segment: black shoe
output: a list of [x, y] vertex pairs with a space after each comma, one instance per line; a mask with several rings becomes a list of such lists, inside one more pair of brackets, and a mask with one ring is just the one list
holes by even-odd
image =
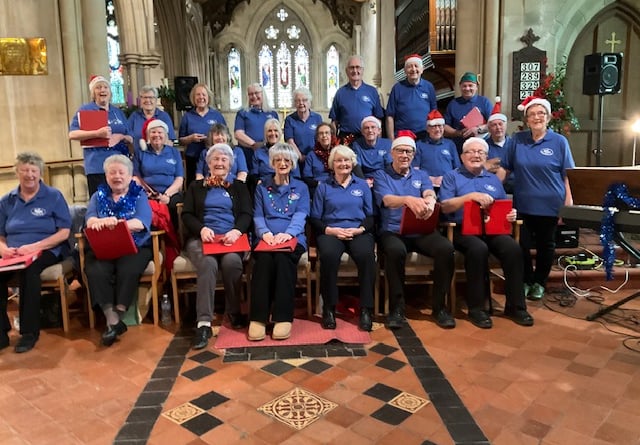
[[444, 329], [450, 329], [455, 328], [456, 324], [455, 319], [450, 315], [446, 309], [441, 309], [434, 314], [436, 322], [438, 326]]
[[15, 347], [15, 353], [22, 353], [30, 351], [35, 345], [38, 339], [38, 334], [27, 333], [22, 335]]
[[121, 320], [115, 325], [108, 325], [103, 334], [101, 340], [103, 345], [108, 347], [113, 345], [117, 338], [123, 334], [128, 330], [127, 325]]
[[248, 319], [247, 315], [240, 313], [227, 313], [227, 317], [232, 328], [235, 329], [240, 329], [245, 328], [248, 324]]
[[11, 344], [10, 343], [8, 335], [4, 332], [3, 332], [1, 333], [0, 334], [0, 350], [1, 350], [9, 346]]
[[360, 311], [359, 324], [359, 329], [366, 332], [370, 332], [372, 329], [372, 316], [370, 308], [363, 307]]
[[330, 308], [323, 308], [323, 311], [321, 325], [323, 329], [335, 330], [336, 328], [335, 310]]
[[476, 327], [484, 329], [488, 329], [492, 327], [492, 319], [488, 316], [486, 312], [480, 309], [471, 309], [468, 314], [469, 319]]
[[391, 311], [387, 317], [387, 327], [390, 329], [397, 329], [402, 328], [405, 322], [405, 318], [404, 311], [401, 306], [397, 306]]
[[197, 328], [194, 336], [192, 340], [192, 349], [197, 350], [205, 348], [208, 344], [209, 339], [212, 337], [212, 330], [210, 326], [202, 326]]
[[519, 325], [524, 326], [531, 326], [534, 324], [534, 320], [532, 316], [525, 310], [513, 310], [505, 309], [504, 316], [510, 319]]

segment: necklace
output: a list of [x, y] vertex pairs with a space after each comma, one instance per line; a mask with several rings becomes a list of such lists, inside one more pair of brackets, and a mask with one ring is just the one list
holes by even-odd
[[273, 209], [277, 212], [281, 214], [287, 214], [290, 206], [292, 202], [291, 196], [294, 192], [294, 188], [291, 188], [287, 196], [287, 202], [284, 208], [278, 207], [275, 202], [276, 200], [273, 193], [273, 186], [267, 186], [267, 194], [270, 200], [270, 204]]

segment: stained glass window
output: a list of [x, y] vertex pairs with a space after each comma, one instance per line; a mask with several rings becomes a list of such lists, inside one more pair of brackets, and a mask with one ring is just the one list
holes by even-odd
[[278, 97], [277, 103], [281, 106], [290, 106], [292, 102], [291, 73], [291, 54], [285, 42], [281, 42], [277, 54], [278, 72], [277, 99]]
[[[112, 103], [117, 104], [125, 104], [123, 68], [119, 61], [120, 48], [119, 43], [119, 36], [115, 12], [115, 7], [112, 0], [106, 0], [106, 18], [107, 40], [107, 50], [110, 73], [110, 78], [112, 97]], [[131, 97], [127, 97], [126, 103], [130, 106], [133, 104]]]
[[228, 54], [228, 67], [229, 91], [230, 109], [234, 110], [239, 109], [242, 105], [242, 82], [240, 66], [240, 52], [235, 48], [231, 48]]
[[295, 52], [294, 58], [295, 62], [295, 87], [297, 88], [304, 87], [309, 89], [309, 84], [308, 80], [309, 74], [309, 55], [307, 50], [303, 45], [299, 45]]
[[335, 46], [331, 45], [328, 50], [326, 55], [327, 83], [327, 106], [331, 107], [335, 95], [339, 87], [339, 55]]
[[264, 94], [267, 98], [270, 105], [275, 106], [274, 97], [274, 91], [272, 75], [273, 71], [273, 54], [268, 45], [264, 44], [262, 47], [258, 55], [259, 60], [260, 78], [260, 82], [264, 90]]

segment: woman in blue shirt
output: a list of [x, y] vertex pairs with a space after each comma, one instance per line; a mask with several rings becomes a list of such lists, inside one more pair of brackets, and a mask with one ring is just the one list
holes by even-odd
[[215, 235], [224, 235], [223, 242], [233, 244], [241, 235], [249, 230], [252, 216], [251, 199], [245, 184], [237, 180], [232, 183], [225, 181], [234, 162], [234, 154], [228, 144], [214, 144], [207, 153], [207, 161], [211, 175], [206, 178], [194, 181], [187, 190], [182, 216], [188, 239], [185, 246], [186, 253], [197, 271], [197, 285], [196, 302], [197, 322], [196, 331], [192, 341], [192, 349], [201, 349], [206, 347], [212, 335], [211, 324], [214, 318], [214, 299], [218, 272], [221, 268], [225, 294], [225, 314], [233, 328], [241, 328], [246, 326], [247, 322], [246, 316], [241, 314], [240, 295], [240, 285], [243, 268], [243, 253], [235, 252], [218, 255], [203, 255], [202, 242], [212, 242]]
[[270, 163], [275, 172], [273, 176], [264, 179], [257, 187], [254, 199], [254, 226], [256, 238], [270, 245], [279, 245], [296, 237], [297, 243], [293, 252], [273, 251], [262, 251], [252, 253], [255, 260], [251, 284], [250, 324], [248, 334], [248, 340], [257, 341], [265, 339], [266, 325], [271, 319], [275, 324], [272, 334], [272, 339], [283, 340], [290, 336], [294, 312], [295, 285], [297, 280], [297, 264], [307, 247], [305, 235], [305, 222], [309, 213], [310, 201], [308, 189], [305, 183], [291, 176], [292, 168], [299, 162], [296, 150], [286, 143], [276, 143], [269, 151]]
[[11, 327], [7, 313], [8, 290], [7, 283], [13, 276], [18, 275], [20, 291], [19, 308], [21, 337], [15, 347], [15, 352], [22, 353], [31, 350], [35, 345], [39, 337], [40, 327], [40, 304], [41, 286], [40, 273], [46, 268], [60, 261], [69, 253], [68, 239], [70, 234], [71, 218], [67, 204], [61, 192], [44, 184], [40, 178], [45, 164], [39, 154], [30, 152], [18, 153], [16, 161], [16, 169], [19, 185], [0, 199], [0, 255], [5, 259], [26, 255], [34, 255], [40, 251], [40, 256], [23, 270], [0, 272], [0, 350], [9, 346], [8, 333]]
[[[217, 144], [226, 144], [232, 147], [234, 158], [227, 180], [228, 182], [232, 182], [236, 179], [243, 182], [246, 182], [248, 171], [246, 160], [243, 150], [239, 147], [234, 147], [231, 135], [227, 126], [220, 123], [216, 123], [210, 127], [208, 134], [208, 145], [211, 147]], [[196, 169], [196, 180], [203, 179], [211, 174], [206, 160], [208, 150], [201, 153]]]
[[120, 220], [125, 220], [138, 250], [136, 254], [125, 255], [113, 260], [98, 260], [91, 249], [87, 250], [85, 260], [85, 272], [93, 306], [99, 306], [106, 318], [107, 327], [102, 336], [102, 344], [109, 347], [123, 334], [127, 331], [127, 325], [121, 320], [137, 294], [138, 284], [141, 276], [152, 257], [150, 228], [151, 222], [151, 210], [145, 190], [132, 180], [133, 164], [125, 155], [112, 155], [104, 161], [106, 184], [101, 184], [90, 200], [85, 217], [87, 227], [99, 231], [113, 229]]
[[320, 287], [323, 298], [322, 328], [327, 329], [336, 329], [335, 309], [338, 299], [337, 277], [342, 255], [345, 251], [352, 257], [357, 266], [358, 272], [360, 296], [360, 307], [359, 328], [364, 331], [370, 331], [372, 327], [372, 312], [376, 266], [374, 248], [375, 242], [372, 232], [374, 226], [373, 215], [372, 195], [366, 180], [353, 176], [352, 171], [356, 161], [356, 154], [348, 146], [338, 145], [332, 149], [328, 161], [332, 173], [329, 179], [318, 185], [312, 203], [310, 223], [315, 230], [320, 262]]

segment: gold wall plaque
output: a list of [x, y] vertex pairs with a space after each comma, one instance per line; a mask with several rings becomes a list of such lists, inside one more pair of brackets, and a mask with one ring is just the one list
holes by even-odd
[[46, 40], [43, 38], [0, 38], [0, 75], [45, 75], [48, 73]]

